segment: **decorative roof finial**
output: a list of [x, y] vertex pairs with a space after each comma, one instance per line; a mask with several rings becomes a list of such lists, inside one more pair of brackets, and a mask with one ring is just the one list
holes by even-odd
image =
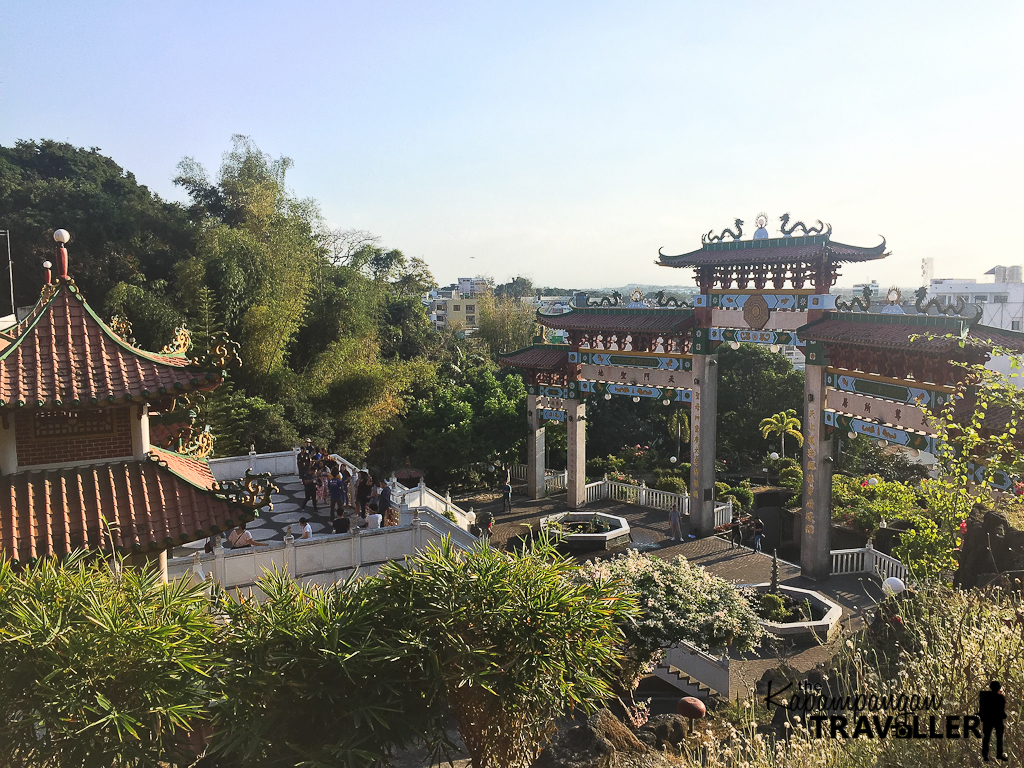
[[766, 213], [762, 212], [757, 215], [755, 222], [757, 228], [753, 235], [753, 239], [756, 240], [769, 239], [770, 236], [766, 228], [768, 218]]
[[67, 230], [61, 229], [57, 229], [53, 234], [54, 239], [59, 245], [57, 253], [61, 279], [68, 279], [68, 254], [65, 245], [70, 239], [70, 234]]
[[51, 284], [52, 280], [51, 272], [52, 264], [49, 260], [42, 262], [42, 265], [45, 271], [45, 284], [47, 285]]

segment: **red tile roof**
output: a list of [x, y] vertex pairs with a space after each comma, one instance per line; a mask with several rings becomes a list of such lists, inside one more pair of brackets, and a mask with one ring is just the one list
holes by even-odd
[[192, 391], [214, 389], [222, 380], [222, 372], [207, 372], [192, 364], [184, 353], [158, 354], [132, 347], [99, 319], [71, 280], [59, 279], [56, 283], [46, 286], [39, 303], [24, 320], [0, 334], [0, 407], [23, 406], [33, 407], [80, 406], [131, 401], [154, 401], [166, 396]]
[[526, 369], [543, 370], [556, 370], [564, 368], [567, 363], [568, 345], [539, 344], [500, 356], [500, 364]]
[[547, 327], [564, 330], [580, 330], [626, 332], [678, 333], [693, 325], [693, 310], [687, 309], [581, 308], [577, 308], [558, 315], [545, 315], [538, 313], [537, 322]]
[[676, 267], [770, 264], [793, 262], [806, 262], [825, 255], [832, 263], [849, 262], [859, 262], [883, 258], [889, 254], [885, 250], [885, 239], [877, 246], [866, 248], [834, 242], [826, 235], [756, 240], [741, 240], [706, 244], [700, 249], [680, 255], [671, 256], [659, 253], [661, 265]]
[[155, 551], [202, 538], [255, 516], [254, 508], [235, 500], [217, 484], [207, 462], [154, 448], [148, 459], [14, 473], [0, 478], [0, 549], [11, 559], [23, 562], [46, 555], [62, 556], [78, 548], [111, 549], [103, 519], [108, 522], [115, 547], [122, 552]]
[[972, 326], [964, 319], [938, 316], [829, 312], [820, 320], [802, 327], [796, 332], [802, 341], [819, 341], [825, 343], [842, 343], [893, 349], [913, 349], [927, 352], [944, 353], [959, 348], [961, 336], [969, 347], [990, 349], [994, 346], [1000, 346], [1024, 353], [1024, 334], [978, 325]]

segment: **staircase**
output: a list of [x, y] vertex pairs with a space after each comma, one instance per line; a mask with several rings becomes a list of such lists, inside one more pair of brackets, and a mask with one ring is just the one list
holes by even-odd
[[714, 693], [710, 688], [688, 675], [680, 669], [669, 664], [663, 663], [654, 668], [653, 674], [660, 679], [679, 689], [683, 696], [689, 696], [697, 698], [707, 704]]

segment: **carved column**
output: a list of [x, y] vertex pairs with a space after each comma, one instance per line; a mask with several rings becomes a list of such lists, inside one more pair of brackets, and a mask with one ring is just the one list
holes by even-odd
[[830, 546], [832, 466], [831, 443], [827, 438], [822, 416], [824, 406], [826, 363], [821, 354], [808, 357], [805, 374], [804, 451], [803, 468], [804, 472], [801, 547], [801, 563], [802, 575], [814, 579], [825, 579], [831, 574], [831, 553]]
[[586, 502], [586, 479], [585, 475], [586, 453], [586, 409], [584, 400], [564, 400], [566, 412], [567, 442], [567, 499], [570, 510], [583, 507]]
[[131, 414], [133, 458], [142, 459], [151, 450], [150, 441], [149, 404], [143, 404], [131, 407]]
[[712, 535], [714, 527], [714, 495], [717, 415], [717, 384], [718, 364], [717, 355], [708, 354], [710, 348], [706, 329], [695, 329], [693, 365], [693, 392], [691, 410], [691, 442], [690, 521], [692, 531], [699, 536]]
[[527, 495], [533, 499], [543, 498], [545, 494], [545, 431], [538, 406], [538, 396], [528, 394], [527, 403], [529, 429], [527, 437]]

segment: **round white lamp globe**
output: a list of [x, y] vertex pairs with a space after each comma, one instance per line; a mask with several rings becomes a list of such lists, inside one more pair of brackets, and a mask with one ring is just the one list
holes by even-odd
[[48, 270], [52, 268], [52, 264], [51, 262], [47, 260], [42, 263], [43, 268]]
[[634, 396], [632, 399], [634, 403], [639, 403], [640, 401], [640, 397], [638, 396]]
[[672, 403], [671, 402], [669, 399], [665, 399], [661, 402], [663, 402], [663, 405], [668, 406]]
[[613, 398], [612, 397], [611, 393], [605, 393], [604, 398], [606, 400], [610, 400]]
[[878, 483], [878, 478], [874, 477], [872, 477], [868, 479], [868, 485], [871, 486], [876, 486]]
[[53, 237], [55, 241], [62, 244], [66, 244], [70, 239], [70, 234], [67, 230], [63, 229], [57, 229], [54, 233]]
[[467, 522], [471, 525], [476, 522], [476, 517], [475, 513], [471, 509], [466, 515]]
[[675, 456], [671, 456], [669, 460], [671, 462], [669, 463], [675, 464], [677, 461], [677, 457]]
[[900, 594], [906, 590], [906, 585], [902, 580], [894, 576], [892, 576], [885, 579], [883, 583], [883, 590], [888, 594]]
[[778, 353], [781, 347], [777, 344], [773, 344], [769, 346], [772, 353]]
[[736, 341], [732, 341], [730, 344], [731, 349], [735, 350], [739, 348], [740, 344]]
[[848, 438], [852, 440], [853, 439], [857, 438], [857, 434], [855, 432], [852, 431], [848, 432]]
[[770, 458], [774, 461], [779, 459], [779, 455], [777, 452], [773, 452], [770, 454]]

